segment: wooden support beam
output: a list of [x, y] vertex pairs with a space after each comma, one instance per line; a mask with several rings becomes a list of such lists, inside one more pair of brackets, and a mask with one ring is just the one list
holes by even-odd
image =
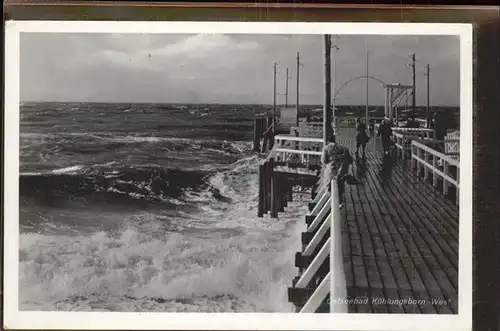
[[[274, 133], [276, 128], [274, 128], [271, 130], [271, 134], [268, 136], [269, 141], [268, 142], [269, 150], [272, 150], [274, 146]], [[272, 116], [267, 118], [267, 125], [268, 129], [272, 124], [273, 126], [274, 121]]]
[[267, 213], [270, 209], [270, 169], [269, 171], [270, 166], [270, 162], [266, 161], [264, 164], [264, 191], [265, 189], [264, 196], [264, 213]]
[[[308, 204], [308, 208], [310, 212], [314, 209], [317, 203], [315, 202], [311, 202]], [[307, 219], [306, 222], [307, 224]]]
[[317, 215], [306, 215], [305, 218], [305, 222], [308, 226], [312, 223], [316, 216]]
[[282, 180], [282, 195], [283, 203], [285, 208], [288, 207], [288, 181], [286, 177], [286, 174], [284, 174]]
[[293, 303], [295, 305], [300, 305], [302, 306], [306, 304], [309, 298], [310, 297], [311, 297], [315, 290], [315, 288], [288, 288], [288, 301]]
[[284, 175], [278, 173], [277, 176], [277, 191], [278, 197], [277, 195], [279, 209], [278, 207], [279, 212], [284, 212], [285, 205], [284, 182]]
[[259, 189], [258, 210], [258, 217], [263, 217], [264, 213], [265, 196], [264, 191], [265, 193], [265, 169], [264, 171], [265, 166], [262, 164], [260, 165], [259, 166]]
[[303, 245], [307, 246], [313, 238], [315, 234], [316, 233], [310, 232], [302, 232], [301, 237], [301, 241], [302, 245]]
[[260, 147], [260, 141], [262, 137], [263, 132], [262, 129], [262, 123], [263, 119], [261, 118], [256, 118], [254, 122], [254, 144], [253, 149], [255, 152], [259, 152], [261, 150]]
[[270, 196], [271, 204], [271, 217], [273, 218], [277, 218], [278, 216], [278, 211], [279, 209], [277, 195], [278, 197], [277, 183], [276, 176], [274, 172], [274, 158], [270, 158], [269, 160], [270, 166], [270, 180], [271, 192]]
[[307, 268], [311, 263], [314, 259], [316, 257], [311, 255], [307, 256], [303, 256], [301, 252], [297, 252], [295, 256], [295, 267], [302, 268]]

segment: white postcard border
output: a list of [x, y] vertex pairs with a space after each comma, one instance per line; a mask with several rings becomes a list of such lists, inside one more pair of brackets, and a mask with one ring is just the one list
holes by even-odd
[[[5, 90], [5, 146], [4, 217], [5, 221], [4, 280], [4, 327], [11, 329], [107, 329], [111, 330], [130, 329], [172, 330], [176, 329], [251, 330], [410, 330], [470, 330], [472, 322], [472, 125], [472, 24], [367, 23], [276, 23], [236, 22], [109, 22], [73, 21], [10, 21], [6, 23]], [[461, 90], [460, 151], [460, 188], [459, 267], [459, 315], [379, 314], [324, 314], [260, 313], [141, 313], [65, 312], [31, 312], [18, 310], [19, 254], [19, 112], [19, 54], [19, 37], [22, 32], [81, 33], [180, 33], [270, 34], [299, 34], [380, 35], [460, 35]]]

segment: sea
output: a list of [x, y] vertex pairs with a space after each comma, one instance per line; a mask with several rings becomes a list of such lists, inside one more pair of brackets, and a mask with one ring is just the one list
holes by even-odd
[[20, 111], [19, 310], [39, 311], [197, 312], [293, 312], [293, 306], [288, 302], [287, 291], [297, 273], [294, 263], [295, 252], [300, 251], [300, 232], [305, 231], [305, 193], [295, 192], [293, 203], [276, 219], [257, 217], [258, 165], [265, 156], [252, 151], [253, 115], [266, 109], [258, 105], [187, 105], [87, 103], [23, 103]]

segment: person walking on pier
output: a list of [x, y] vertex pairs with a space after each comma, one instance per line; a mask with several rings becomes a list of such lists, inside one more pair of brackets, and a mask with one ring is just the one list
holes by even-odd
[[384, 119], [379, 127], [378, 134], [377, 132], [377, 137], [380, 137], [382, 141], [383, 151], [384, 151], [384, 155], [388, 155], [390, 147], [395, 143], [392, 140], [392, 134], [393, 136], [392, 130], [389, 119]]
[[362, 147], [363, 157], [365, 157], [365, 151], [366, 145], [370, 138], [366, 132], [366, 124], [362, 122], [360, 118], [357, 118], [356, 123], [356, 129], [357, 133], [356, 140], [356, 157], [360, 156], [359, 155], [359, 148]]
[[370, 119], [369, 124], [369, 129], [370, 135], [373, 135], [375, 128], [375, 121], [372, 119]]

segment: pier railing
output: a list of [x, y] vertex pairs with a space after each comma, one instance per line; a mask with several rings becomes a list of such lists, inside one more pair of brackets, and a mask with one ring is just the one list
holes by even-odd
[[454, 188], [455, 194], [454, 199], [457, 204], [459, 200], [459, 176], [460, 162], [451, 156], [440, 152], [428, 146], [424, 142], [413, 140], [411, 146], [411, 165], [412, 169], [416, 170], [418, 176], [423, 176], [426, 181], [430, 180], [432, 177], [432, 183], [434, 187], [442, 186], [442, 193], [448, 196], [450, 187]]
[[392, 128], [395, 141], [395, 145], [398, 150], [398, 156], [404, 159], [405, 158], [410, 156], [411, 152], [411, 144], [413, 140], [432, 140], [434, 136], [434, 130], [425, 128], [396, 128]]
[[[335, 123], [336, 127], [342, 128], [343, 127], [348, 128], [352, 128], [356, 126], [356, 117], [352, 116], [338, 116], [336, 117], [335, 118]], [[376, 124], [385, 118], [381, 117], [369, 116], [368, 120], [370, 121], [372, 120], [376, 123], [374, 124], [377, 128], [378, 124]], [[361, 119], [366, 120], [364, 116]]]
[[458, 159], [458, 157], [460, 149], [460, 132], [458, 131], [453, 131], [455, 132], [448, 133], [445, 137], [444, 150], [446, 155], [451, 155], [452, 158], [454, 158]]
[[402, 134], [408, 137], [422, 139], [433, 139], [434, 137], [434, 131], [433, 129], [423, 128], [409, 128], [397, 127], [393, 127], [392, 129], [393, 133], [397, 133]]
[[321, 138], [323, 134], [323, 126], [322, 122], [314, 122], [300, 121], [298, 127], [291, 128], [297, 131], [299, 136], [304, 137]]
[[323, 145], [324, 144], [323, 139], [311, 137], [297, 137], [291, 136], [279, 135], [275, 137], [275, 145], [270, 155], [276, 158], [276, 162], [294, 163], [305, 167], [316, 166], [321, 166], [321, 160]]
[[354, 117], [335, 117], [334, 122], [335, 120], [335, 127], [339, 128], [346, 127], [354, 127], [356, 123], [356, 118]]
[[345, 278], [342, 259], [341, 222], [338, 188], [336, 178], [324, 184], [324, 178], [320, 177], [318, 183], [319, 189], [310, 206], [310, 213], [306, 217], [307, 230], [302, 235], [303, 251], [296, 254], [295, 264], [299, 269], [300, 276], [296, 277], [293, 282], [293, 287], [289, 289], [289, 301], [293, 302], [298, 312], [303, 313], [328, 312], [332, 313], [339, 312], [347, 312], [347, 308], [343, 300], [346, 296]]

